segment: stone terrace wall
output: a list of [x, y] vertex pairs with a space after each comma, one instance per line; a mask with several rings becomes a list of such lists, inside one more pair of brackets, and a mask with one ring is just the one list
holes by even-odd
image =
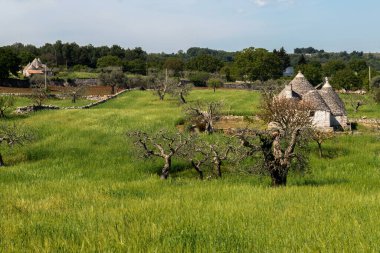
[[[28, 88], [30, 87], [30, 83], [28, 79], [23, 80], [6, 78], [8, 79], [0, 79], [0, 86], [5, 87], [24, 88]], [[77, 85], [94, 86], [99, 85], [99, 83], [98, 79], [94, 78], [90, 79], [72, 79], [67, 81], [69, 85]], [[61, 79], [57, 80], [51, 80], [48, 85], [63, 86], [66, 84], [66, 80]]]
[[7, 79], [0, 79], [0, 86], [7, 87], [24, 88], [28, 88], [30, 85], [29, 80], [10, 79], [9, 78]]
[[66, 80], [61, 79], [57, 80], [53, 80], [49, 82], [50, 85], [61, 86], [68, 85], [66, 84], [77, 86], [75, 85], [93, 86], [99, 85], [99, 83], [98, 79], [94, 78], [90, 79], [70, 79], [66, 81]]
[[126, 92], [131, 91], [131, 89], [128, 89], [121, 91], [113, 95], [109, 95], [104, 99], [100, 100], [84, 106], [78, 106], [64, 107], [60, 107], [52, 105], [51, 105], [33, 106], [35, 105], [30, 106], [18, 107], [15, 112], [18, 114], [22, 114], [29, 113], [34, 111], [43, 110], [57, 110], [62, 109], [66, 110], [75, 109], [88, 109], [104, 103], [110, 100], [115, 98], [120, 95]]
[[277, 88], [277, 86], [270, 86], [262, 84], [260, 84], [256, 82], [250, 83], [252, 82], [236, 82], [234, 83], [224, 83], [222, 87], [224, 88], [231, 89], [237, 89], [256, 90], [265, 90], [270, 89], [268, 90], [273, 90]]

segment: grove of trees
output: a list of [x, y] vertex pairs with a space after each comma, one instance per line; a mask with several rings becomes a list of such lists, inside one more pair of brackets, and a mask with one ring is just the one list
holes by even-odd
[[[323, 82], [323, 77], [328, 76], [331, 80], [331, 84], [337, 89], [371, 89], [371, 78], [378, 77], [380, 68], [380, 57], [376, 54], [366, 54], [359, 51], [331, 53], [311, 47], [295, 49], [293, 54], [287, 53], [283, 47], [272, 51], [261, 48], [250, 47], [237, 52], [229, 52], [205, 48], [193, 47], [185, 51], [180, 50], [176, 53], [148, 53], [139, 47], [126, 49], [118, 45], [106, 46], [97, 46], [89, 45], [81, 46], [75, 43], [64, 43], [59, 40], [54, 43], [47, 43], [39, 47], [17, 43], [8, 46], [0, 47], [0, 78], [17, 77], [20, 69], [37, 57], [56, 73], [60, 71], [105, 72], [103, 70], [110, 67], [119, 67], [125, 74], [134, 75], [148, 76], [152, 73], [164, 73], [167, 69], [172, 77], [189, 79], [195, 86], [207, 86], [210, 79], [220, 79], [224, 82], [241, 81], [251, 82], [258, 81], [262, 83], [271, 79], [283, 79], [283, 71], [288, 67], [293, 66], [296, 74], [300, 69], [313, 85], [318, 85]], [[132, 78], [130, 83], [134, 85], [136, 80]], [[369, 74], [369, 67], [373, 68]], [[214, 88], [218, 86], [209, 85]]]
[[163, 159], [163, 166], [160, 174], [162, 179], [167, 179], [172, 171], [172, 162], [174, 158], [189, 162], [188, 168], [194, 169], [198, 174], [200, 179], [204, 179], [206, 170], [210, 175], [218, 178], [222, 177], [224, 165], [233, 165], [233, 167], [241, 167], [247, 160], [250, 167], [254, 164], [259, 165], [259, 170], [270, 177], [273, 186], [286, 186], [289, 171], [293, 170], [302, 171], [307, 167], [309, 141], [313, 140], [318, 143], [319, 152], [322, 157], [322, 143], [325, 139], [333, 137], [313, 130], [311, 120], [309, 115], [312, 110], [312, 106], [306, 102], [276, 97], [269, 93], [264, 93], [259, 116], [264, 123], [271, 125], [267, 130], [250, 128], [238, 129], [230, 129], [227, 134], [215, 132], [214, 123], [221, 115], [222, 103], [217, 101], [203, 102], [198, 101], [186, 107], [185, 111], [188, 116], [190, 124], [197, 127], [198, 131], [191, 127], [181, 131], [162, 130], [156, 133], [152, 133], [139, 130], [128, 132], [127, 136], [135, 143], [140, 153], [146, 158], [155, 156]]

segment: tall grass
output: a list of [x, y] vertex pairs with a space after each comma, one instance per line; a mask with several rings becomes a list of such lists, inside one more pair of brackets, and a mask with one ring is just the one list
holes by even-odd
[[99, 77], [99, 73], [91, 72], [81, 72], [75, 71], [73, 72], [58, 72], [60, 73], [56, 76], [59, 78], [64, 79], [86, 79], [93, 78], [95, 79]]
[[[270, 189], [268, 178], [245, 174], [225, 174], [224, 179], [199, 181], [195, 172], [174, 173], [168, 181], [161, 181], [157, 175], [161, 165], [160, 160], [142, 160], [124, 135], [126, 131], [134, 129], [148, 129], [152, 131], [165, 127], [172, 128], [177, 120], [182, 117], [182, 110], [174, 98], [161, 102], [148, 91], [132, 91], [93, 109], [85, 110], [37, 112], [25, 118], [13, 119], [35, 131], [38, 137], [36, 141], [25, 146], [10, 150], [3, 147], [1, 151], [8, 166], [0, 169], [0, 252], [329, 252], [333, 251], [358, 252], [379, 251], [380, 231], [380, 148], [378, 135], [364, 132], [359, 135], [342, 135], [324, 144], [325, 159], [318, 159], [316, 145], [311, 146], [310, 172], [303, 176], [291, 174], [287, 188]], [[189, 98], [190, 102], [199, 99], [224, 99], [234, 114], [245, 115], [255, 110], [259, 97], [257, 93], [245, 91], [224, 91], [194, 90]]]
[[[372, 118], [380, 118], [380, 104], [375, 102], [373, 95], [374, 94], [369, 93], [369, 94], [362, 95], [356, 94], [340, 94], [340, 96], [345, 104], [346, 106], [347, 111], [350, 118], [359, 118], [363, 117]], [[356, 104], [359, 100], [364, 105], [360, 106], [356, 112], [355, 111]]]

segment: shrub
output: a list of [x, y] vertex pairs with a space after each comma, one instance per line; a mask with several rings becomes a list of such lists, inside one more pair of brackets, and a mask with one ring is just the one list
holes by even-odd
[[6, 111], [12, 107], [14, 105], [15, 101], [15, 97], [13, 96], [0, 96], [0, 118], [2, 118], [6, 117]]
[[380, 88], [380, 76], [374, 76], [376, 77], [372, 78], [370, 85], [370, 87], [376, 88]]
[[219, 78], [210, 78], [207, 82], [207, 86], [213, 88], [213, 89], [215, 93], [216, 88], [219, 88], [223, 86], [223, 80], [222, 80]]
[[380, 104], [380, 88], [376, 88], [375, 90], [374, 88], [374, 99], [376, 103]]
[[209, 80], [210, 74], [206, 72], [193, 72], [189, 74], [189, 80], [195, 85], [193, 86], [202, 87], [206, 87], [207, 82], [208, 78]]

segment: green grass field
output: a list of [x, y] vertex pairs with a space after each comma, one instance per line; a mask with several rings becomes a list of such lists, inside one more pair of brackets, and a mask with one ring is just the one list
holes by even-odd
[[[304, 175], [291, 174], [287, 188], [271, 188], [269, 178], [241, 173], [225, 173], [224, 179], [199, 181], [195, 172], [189, 171], [174, 173], [168, 181], [161, 181], [157, 174], [161, 165], [160, 160], [141, 160], [124, 133], [133, 129], [149, 129], [153, 131], [164, 127], [173, 128], [183, 113], [176, 100], [169, 99], [162, 102], [149, 91], [133, 91], [92, 109], [80, 110], [45, 111], [11, 119], [35, 131], [37, 136], [35, 141], [27, 145], [8, 150], [2, 147], [1, 151], [8, 166], [0, 168], [0, 252], [380, 252], [380, 134], [363, 128], [360, 134], [339, 136], [323, 145], [326, 158], [318, 159], [316, 145], [311, 145], [310, 171]], [[227, 112], [240, 115], [247, 115], [257, 112], [259, 97], [258, 93], [247, 91], [219, 90], [214, 94], [211, 90], [194, 90], [188, 100], [207, 99], [224, 100]], [[174, 167], [178, 167], [179, 162], [174, 160]]]
[[[373, 94], [360, 95], [352, 94], [340, 94], [340, 96], [344, 102], [346, 106], [347, 112], [348, 113], [350, 118], [359, 118], [363, 117], [372, 118], [376, 118], [380, 119], [380, 104], [375, 103], [374, 99], [373, 98]], [[356, 113], [354, 109], [355, 103], [358, 101], [361, 101], [365, 104], [361, 105]]]
[[63, 72], [59, 72], [57, 76], [58, 78], [67, 79], [84, 79], [95, 78], [95, 79], [99, 77], [99, 73], [91, 72], [67, 72], [61, 71]]

